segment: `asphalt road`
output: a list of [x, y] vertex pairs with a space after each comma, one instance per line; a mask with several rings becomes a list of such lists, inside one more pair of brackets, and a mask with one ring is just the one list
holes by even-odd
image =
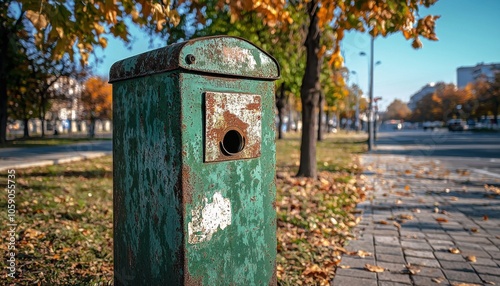
[[4, 148], [0, 149], [0, 171], [10, 169], [20, 168], [32, 166], [42, 166], [62, 163], [98, 157], [112, 153], [112, 140], [97, 140], [95, 141], [77, 143], [68, 145], [40, 147], [20, 148]]
[[432, 160], [439, 160], [457, 169], [467, 169], [478, 173], [487, 174], [500, 179], [500, 133], [474, 133], [470, 131], [460, 132], [449, 132], [445, 129], [437, 131], [425, 131], [421, 130], [411, 131], [401, 131], [379, 132], [377, 134], [376, 147], [374, 153], [379, 154], [385, 154], [427, 157]]

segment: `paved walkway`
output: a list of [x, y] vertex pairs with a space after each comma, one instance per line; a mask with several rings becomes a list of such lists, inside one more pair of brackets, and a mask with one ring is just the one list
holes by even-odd
[[97, 140], [95, 141], [85, 142], [66, 145], [40, 147], [6, 148], [0, 148], [0, 171], [10, 169], [59, 164], [93, 158], [111, 154], [112, 152], [112, 140]]
[[[346, 248], [350, 253], [344, 254], [332, 285], [346, 286], [433, 285], [500, 285], [500, 189], [485, 188], [485, 184], [500, 186], [500, 179], [484, 174], [457, 169], [435, 160], [421, 159], [413, 157], [370, 154], [363, 156], [363, 166], [367, 167], [366, 177], [373, 187], [368, 193], [366, 201], [357, 206], [362, 213], [362, 220], [355, 230], [357, 239], [350, 242]], [[368, 271], [366, 264], [380, 267], [377, 272]], [[370, 253], [365, 256], [360, 250]]]

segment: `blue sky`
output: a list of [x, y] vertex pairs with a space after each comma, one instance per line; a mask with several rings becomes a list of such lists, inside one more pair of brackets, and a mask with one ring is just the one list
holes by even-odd
[[[396, 98], [406, 101], [426, 83], [442, 81], [456, 84], [456, 69], [461, 66], [473, 66], [481, 62], [487, 63], [500, 62], [500, 0], [439, 0], [431, 9], [422, 9], [419, 15], [424, 16], [428, 14], [441, 15], [436, 24], [436, 31], [439, 41], [435, 42], [423, 40], [424, 47], [418, 50], [412, 49], [410, 41], [406, 41], [400, 33], [386, 38], [379, 38], [375, 40], [374, 59], [382, 63], [374, 68], [374, 98], [379, 96], [384, 98], [378, 103], [382, 111]], [[343, 47], [346, 67], [357, 72], [357, 76], [351, 76], [351, 82], [358, 82], [366, 95], [368, 84], [369, 36], [358, 32], [347, 33], [343, 43]], [[108, 47], [103, 51], [98, 50], [97, 55], [104, 60], [96, 70], [99, 75], [108, 76], [110, 66], [116, 61], [150, 50], [148, 37], [135, 28], [130, 31], [135, 37], [130, 49], [126, 48], [122, 41], [114, 39], [109, 39]], [[368, 56], [360, 57], [359, 52], [365, 52]], [[162, 46], [157, 41], [156, 46]]]

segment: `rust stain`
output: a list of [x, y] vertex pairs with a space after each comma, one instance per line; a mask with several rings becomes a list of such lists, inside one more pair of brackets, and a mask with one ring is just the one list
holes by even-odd
[[[207, 162], [213, 162], [260, 157], [261, 151], [261, 97], [257, 95], [248, 94], [205, 92], [205, 125], [205, 158]], [[231, 131], [235, 131], [240, 135], [242, 142], [238, 143], [243, 146], [242, 150], [235, 152], [225, 152], [223, 145], [223, 141], [226, 135]]]

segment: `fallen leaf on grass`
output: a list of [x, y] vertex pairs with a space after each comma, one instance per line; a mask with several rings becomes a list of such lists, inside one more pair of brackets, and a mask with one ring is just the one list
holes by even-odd
[[444, 278], [442, 277], [438, 277], [436, 278], [432, 278], [431, 280], [436, 283], [439, 284], [443, 282], [444, 280]]
[[419, 268], [415, 266], [410, 264], [406, 264], [405, 266], [409, 274], [410, 273], [411, 275], [415, 275], [417, 274], [421, 271], [420, 268]]
[[470, 255], [466, 257], [467, 261], [472, 262], [476, 262], [477, 260], [475, 256], [471, 255]]
[[303, 271], [302, 275], [307, 276], [317, 277], [326, 278], [328, 277], [328, 271], [324, 269], [321, 269], [317, 264], [313, 264], [313, 265], [308, 267]]
[[439, 217], [435, 219], [437, 221], [441, 223], [445, 223], [449, 221], [445, 218]]
[[365, 264], [365, 269], [371, 272], [373, 272], [380, 273], [385, 271], [385, 268], [378, 266], [369, 264]]
[[462, 252], [457, 248], [449, 248], [449, 252], [454, 254], [458, 254]]

